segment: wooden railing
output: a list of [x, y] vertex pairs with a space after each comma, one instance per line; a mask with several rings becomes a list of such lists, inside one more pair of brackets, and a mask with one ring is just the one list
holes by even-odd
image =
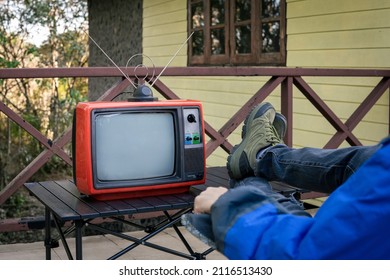
[[[337, 131], [326, 144], [324, 148], [336, 148], [345, 140], [351, 145], [361, 145], [360, 141], [352, 132], [381, 96], [390, 88], [390, 70], [360, 69], [324, 69], [288, 68], [238, 67], [172, 67], [165, 70], [163, 76], [177, 77], [182, 76], [225, 76], [237, 77], [242, 76], [260, 76], [269, 77], [268, 81], [260, 85], [258, 91], [220, 128], [214, 128], [205, 120], [205, 130], [210, 139], [207, 144], [207, 156], [211, 155], [218, 147], [229, 153], [234, 146], [226, 139], [243, 121], [251, 109], [266, 98], [280, 85], [281, 91], [281, 111], [286, 117], [289, 124], [293, 122], [293, 85], [297, 88], [314, 106]], [[345, 123], [337, 116], [302, 77], [315, 77], [377, 77], [381, 79]], [[71, 128], [66, 129], [61, 136], [53, 140], [49, 139], [5, 104], [0, 101], [0, 111], [39, 141], [43, 148], [41, 153], [22, 170], [5, 188], [0, 191], [0, 206], [26, 182], [47, 162], [55, 155], [59, 157], [71, 166], [72, 161], [69, 155], [62, 149], [71, 139]], [[119, 77], [118, 81], [98, 99], [108, 101], [112, 100], [124, 91], [131, 84], [116, 68], [110, 67], [105, 68], [91, 67], [89, 68], [63, 68], [15, 69], [0, 69], [0, 79], [13, 79], [22, 78], [26, 79], [43, 78], [84, 77]], [[160, 80], [154, 82], [153, 87], [163, 96], [168, 99], [180, 99], [173, 91]], [[26, 227], [16, 221], [0, 221], [0, 231], [21, 230]], [[293, 136], [292, 125], [289, 125], [284, 142], [292, 147]], [[134, 80], [134, 68], [123, 68], [122, 71]], [[137, 69], [137, 75], [142, 76], [148, 73], [143, 73], [144, 69]], [[164, 69], [156, 68], [156, 76]]]

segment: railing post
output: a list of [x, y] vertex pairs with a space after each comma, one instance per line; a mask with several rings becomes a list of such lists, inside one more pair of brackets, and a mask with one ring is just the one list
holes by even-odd
[[287, 146], [292, 147], [293, 143], [292, 135], [293, 129], [293, 79], [292, 77], [288, 77], [282, 82], [281, 87], [281, 113], [286, 117], [287, 121], [287, 129], [285, 137], [284, 135], [284, 141]]

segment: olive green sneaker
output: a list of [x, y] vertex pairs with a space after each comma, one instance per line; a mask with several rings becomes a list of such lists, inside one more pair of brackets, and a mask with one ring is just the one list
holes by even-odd
[[[269, 103], [263, 103], [259, 105], [249, 114], [244, 123], [242, 135], [243, 137], [241, 143], [235, 146], [232, 151], [227, 160], [227, 167], [230, 178], [235, 179], [241, 179], [245, 177], [253, 175], [256, 164], [256, 158], [257, 154], [261, 149], [278, 144], [283, 143], [273, 124], [275, 120], [276, 114], [274, 107]], [[286, 130], [286, 124], [278, 113], [278, 125], [281, 134], [284, 134]]]
[[[275, 114], [275, 118], [273, 124], [273, 125], [278, 135], [282, 142], [287, 130], [287, 121], [284, 115], [280, 114], [281, 113], [277, 113]], [[244, 124], [242, 131], [241, 137], [244, 138], [246, 134], [246, 127]]]

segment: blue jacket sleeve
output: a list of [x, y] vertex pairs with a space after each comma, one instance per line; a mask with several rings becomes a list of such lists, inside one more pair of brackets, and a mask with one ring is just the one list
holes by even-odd
[[231, 259], [390, 259], [390, 243], [388, 239], [390, 235], [390, 140], [387, 140], [380, 149], [341, 186], [333, 192], [319, 210], [314, 218], [298, 216], [287, 213], [274, 201], [251, 186], [237, 188], [225, 193], [212, 207], [211, 216], [216, 245], [219, 250]]

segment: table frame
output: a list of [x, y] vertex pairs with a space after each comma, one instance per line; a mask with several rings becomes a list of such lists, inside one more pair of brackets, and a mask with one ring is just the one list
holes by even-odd
[[[107, 259], [116, 259], [128, 252], [141, 245], [145, 246], [188, 259], [204, 259], [206, 255], [214, 250], [210, 248], [204, 252], [199, 253], [194, 251], [189, 243], [185, 238], [176, 224], [180, 222], [181, 216], [192, 211], [194, 196], [191, 192], [168, 195], [105, 201], [99, 201], [89, 197], [81, 195], [71, 180], [62, 180], [60, 181], [48, 181], [42, 182], [26, 183], [25, 186], [29, 191], [33, 195], [45, 206], [45, 237], [46, 259], [51, 259], [51, 249], [58, 246], [58, 240], [52, 238], [52, 229], [53, 223], [59, 234], [59, 239], [62, 243], [69, 259], [74, 259], [66, 238], [71, 233], [75, 232], [75, 256], [77, 260], [82, 259], [82, 229], [86, 226], [106, 234], [110, 234], [128, 240], [132, 242], [129, 246]], [[101, 218], [109, 218], [122, 223], [136, 225], [123, 217], [127, 216], [131, 217], [134, 214], [160, 211], [164, 214], [165, 219], [154, 226], [144, 228], [145, 236], [141, 238], [136, 238], [128, 234], [123, 233], [104, 228], [98, 223], [94, 223], [95, 220]], [[148, 240], [154, 236], [160, 233], [169, 227], [173, 227], [179, 238], [186, 247], [187, 252], [181, 252], [149, 242]]]

